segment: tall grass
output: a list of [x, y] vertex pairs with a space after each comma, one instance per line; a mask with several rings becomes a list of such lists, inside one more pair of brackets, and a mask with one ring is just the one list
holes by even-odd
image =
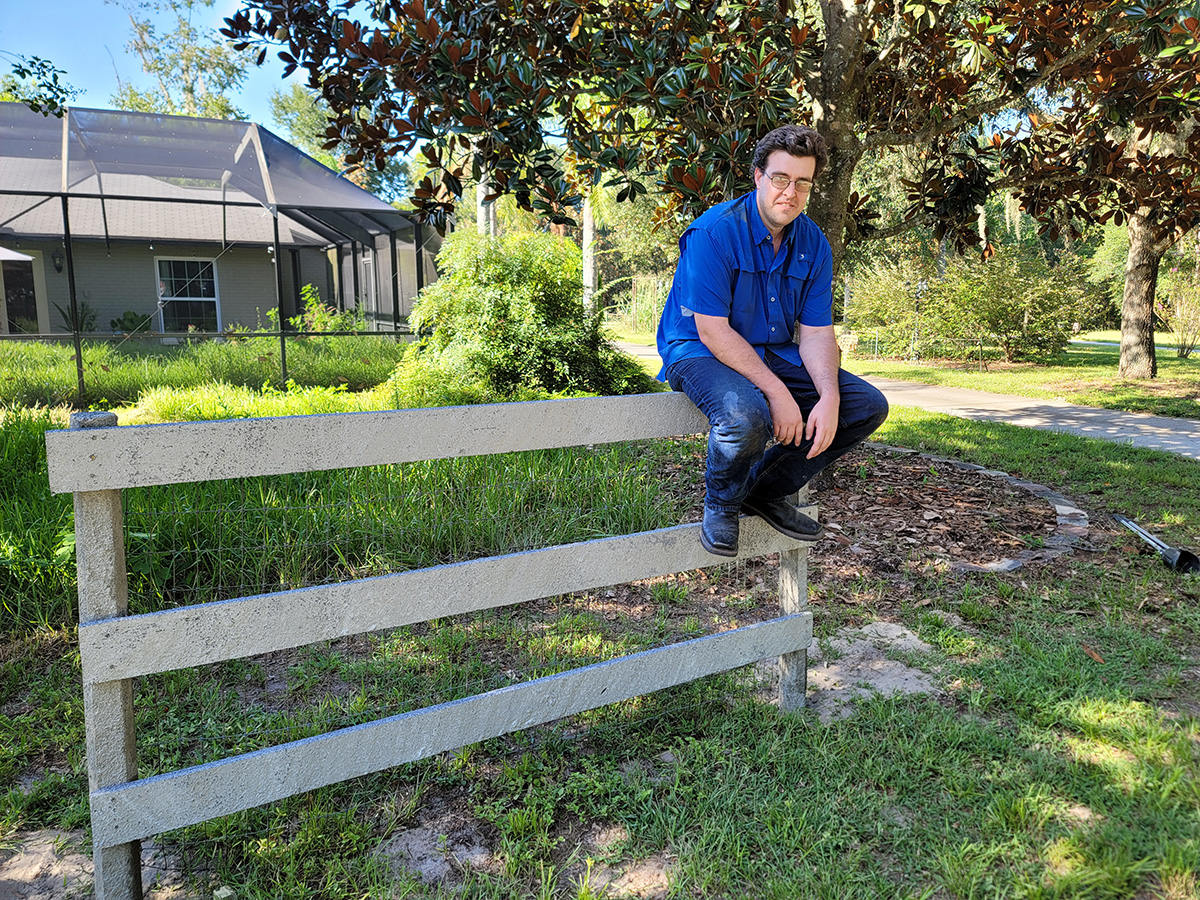
[[[157, 388], [185, 388], [212, 382], [256, 388], [266, 384], [282, 388], [279, 339], [266, 337], [235, 338], [218, 341], [199, 341], [169, 347], [137, 340], [119, 344], [107, 341], [83, 342], [84, 385], [83, 406], [132, 404], [142, 392]], [[345, 385], [352, 392], [384, 383], [406, 353], [408, 345], [391, 337], [298, 337], [287, 340], [288, 379], [300, 386]], [[66, 343], [0, 341], [0, 406], [56, 406], [76, 400], [77, 377], [73, 346]]]
[[657, 453], [651, 445], [629, 444], [594, 450], [568, 449], [292, 475], [125, 491], [132, 607], [139, 611], [357, 578], [617, 534], [647, 530], [678, 522], [679, 511], [658, 489], [652, 470]]
[[44, 438], [46, 429], [57, 427], [46, 410], [0, 411], [0, 519], [0, 632], [59, 624], [75, 619], [75, 576], [73, 554], [73, 516], [71, 496], [52, 496], [48, 485]]
[[[448, 562], [661, 527], [679, 522], [679, 502], [660, 490], [655, 472], [660, 458], [675, 451], [672, 444], [634, 443], [590, 450], [581, 448], [128, 490], [123, 493], [131, 608], [141, 613], [171, 606], [361, 577]], [[7, 633], [76, 622], [73, 527], [70, 496], [51, 496], [47, 482], [44, 431], [56, 426], [46, 412], [10, 412], [0, 426], [0, 457], [8, 474], [0, 491], [0, 630]]]

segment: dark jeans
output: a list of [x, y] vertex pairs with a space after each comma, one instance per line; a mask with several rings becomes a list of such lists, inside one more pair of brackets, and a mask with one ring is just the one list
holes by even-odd
[[[878, 428], [888, 416], [888, 404], [882, 393], [859, 377], [838, 369], [841, 398], [837, 431], [831, 445], [814, 459], [805, 459], [813, 443], [808, 438], [798, 445], [768, 444], [774, 433], [767, 399], [752, 382], [711, 356], [684, 359], [667, 369], [667, 380], [672, 389], [685, 393], [708, 418], [710, 425], [706, 479], [706, 507], [737, 512], [746, 496], [775, 501], [794, 494], [826, 466], [854, 448]], [[767, 350], [765, 357], [767, 366], [790, 390], [806, 420], [820, 398], [805, 368], [798, 367]]]

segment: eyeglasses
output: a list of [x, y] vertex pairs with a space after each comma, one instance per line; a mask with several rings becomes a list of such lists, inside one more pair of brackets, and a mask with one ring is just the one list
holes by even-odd
[[786, 191], [789, 185], [793, 186], [797, 194], [802, 195], [811, 192], [813, 185], [812, 181], [805, 179], [797, 179], [793, 180], [784, 174], [779, 173], [766, 176], [776, 190], [782, 191]]

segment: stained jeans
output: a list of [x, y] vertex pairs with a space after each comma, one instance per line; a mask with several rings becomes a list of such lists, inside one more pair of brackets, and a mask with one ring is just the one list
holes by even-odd
[[[841, 398], [837, 430], [830, 447], [812, 459], [805, 458], [813, 443], [807, 438], [798, 445], [768, 444], [774, 433], [767, 398], [751, 381], [713, 357], [683, 359], [669, 367], [666, 374], [671, 389], [685, 393], [708, 418], [710, 425], [706, 479], [706, 507], [736, 512], [749, 494], [766, 501], [790, 497], [830, 463], [844, 455], [872, 434], [888, 416], [888, 404], [882, 393], [862, 379], [843, 370], [838, 371]], [[806, 420], [820, 397], [805, 368], [798, 367], [767, 350], [764, 360], [773, 373], [788, 387]]]

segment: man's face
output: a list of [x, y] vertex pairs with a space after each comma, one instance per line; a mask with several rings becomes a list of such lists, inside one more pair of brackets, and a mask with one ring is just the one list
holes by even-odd
[[[768, 155], [765, 170], [756, 168], [754, 174], [757, 191], [757, 203], [761, 218], [772, 235], [776, 236], [803, 211], [808, 200], [814, 176], [816, 162], [813, 157], [796, 157], [780, 149]], [[782, 188], [774, 186], [773, 178], [782, 182], [785, 177], [789, 183]]]

